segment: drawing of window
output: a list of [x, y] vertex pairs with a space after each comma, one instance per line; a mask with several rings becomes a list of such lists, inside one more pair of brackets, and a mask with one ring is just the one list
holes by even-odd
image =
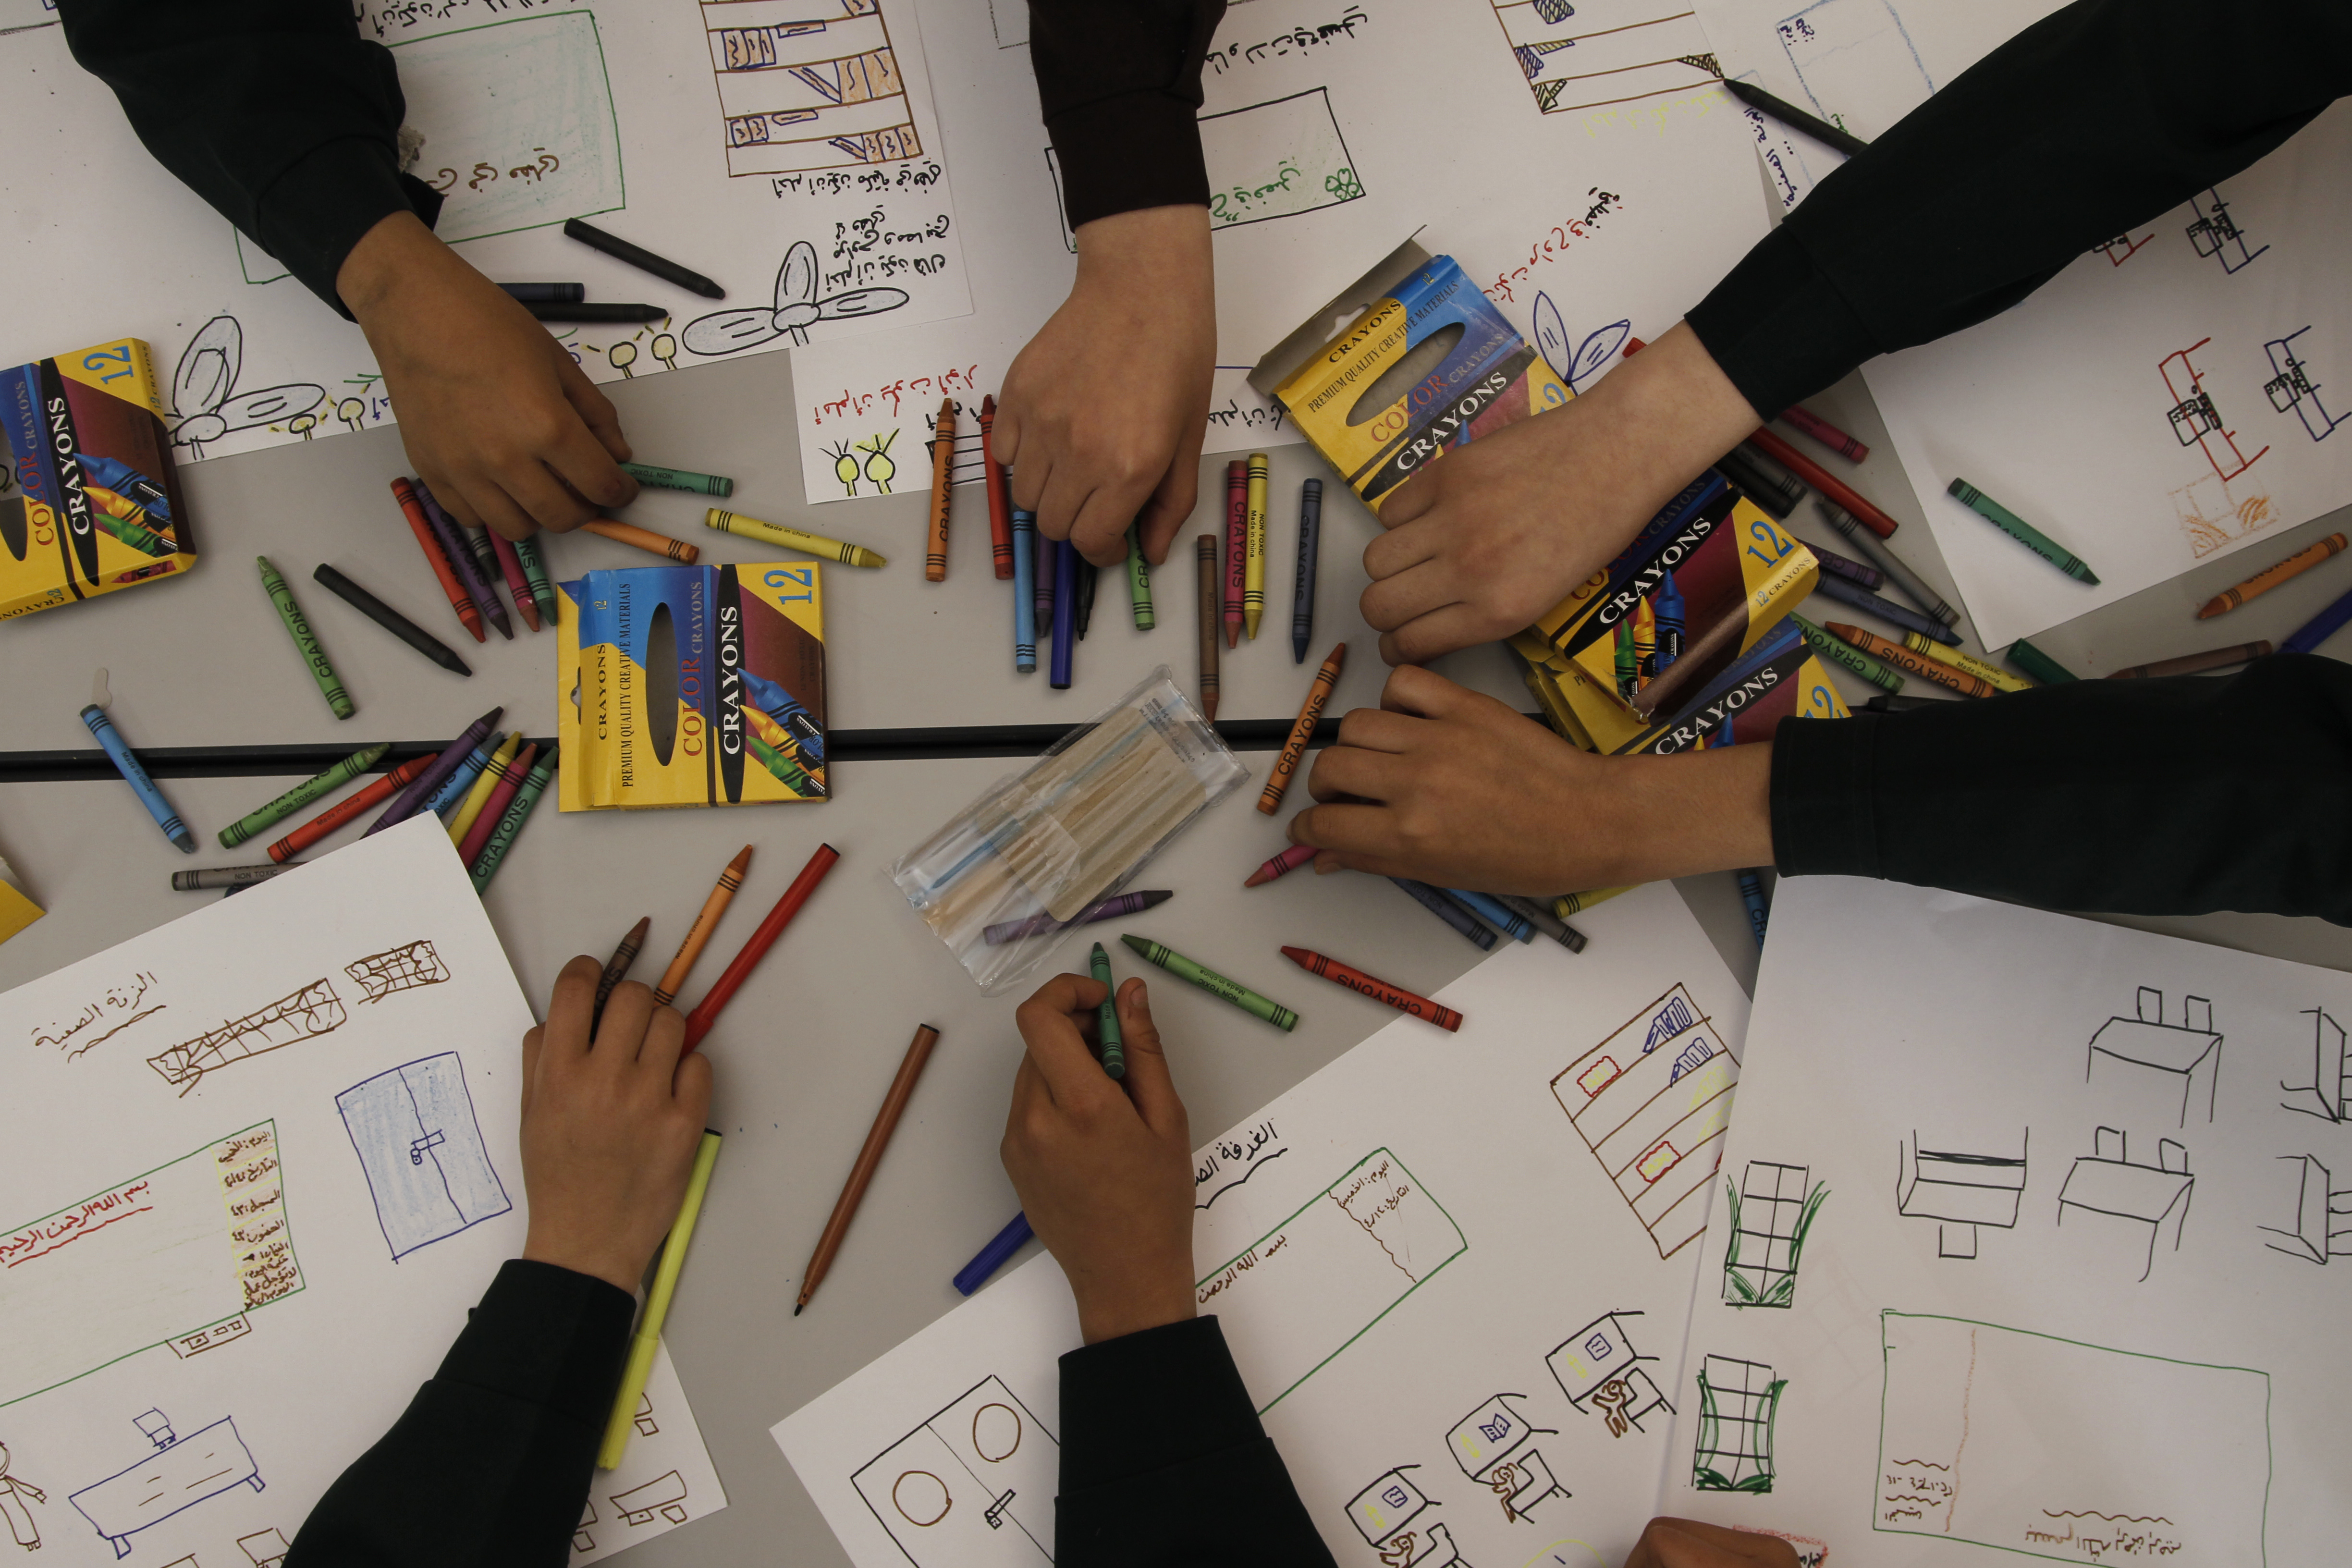
[[2173, 1249], [2177, 1252], [2194, 1184], [2184, 1146], [2171, 1139], [2159, 1140], [2157, 1164], [2135, 1164], [2128, 1160], [2126, 1133], [2105, 1126], [2096, 1130], [2094, 1153], [2075, 1159], [2059, 1195], [2058, 1223], [2063, 1226], [2072, 1212], [2089, 1217], [2091, 1226], [2119, 1231], [2131, 1258], [2143, 1264], [2138, 1279], [2144, 1282], [2150, 1273], [2157, 1242], [2168, 1220], [2171, 1223]]
[[381, 1073], [337, 1095], [336, 1103], [365, 1173], [382, 1229], [394, 1259], [509, 1211], [512, 1205], [488, 1160], [457, 1055], [446, 1052]]
[[1707, 1353], [1697, 1375], [1698, 1413], [1694, 1454], [1693, 1488], [1701, 1490], [1769, 1493], [1774, 1478], [1773, 1427], [1785, 1381], [1775, 1378], [1770, 1365]]
[[1643, 1431], [1642, 1419], [1656, 1412], [1674, 1415], [1673, 1408], [1640, 1363], [1658, 1359], [1636, 1353], [1628, 1322], [1642, 1312], [1622, 1310], [1604, 1314], [1578, 1331], [1547, 1355], [1546, 1363], [1572, 1405], [1583, 1413], [1600, 1415], [1612, 1436], [1622, 1437], [1629, 1430]]
[[183, 1098], [205, 1075], [234, 1062], [340, 1028], [348, 1016], [328, 980], [321, 978], [261, 1008], [147, 1059], [166, 1082], [180, 1087]]
[[917, 158], [924, 153], [880, 0], [814, 0], [797, 10], [824, 15], [781, 19], [770, 0], [709, 0], [700, 6], [725, 128], [729, 174], [738, 176], [857, 166]]
[[131, 1553], [130, 1535], [239, 1485], [259, 1492], [265, 1486], [251, 1454], [236, 1432], [232, 1418], [226, 1417], [182, 1438], [161, 1411], [150, 1409], [133, 1422], [152, 1446], [151, 1453], [131, 1467], [71, 1494], [70, 1502], [112, 1547], [117, 1559]]
[[1000, 1379], [991, 1375], [852, 1474], [853, 1486], [916, 1568], [1028, 1568], [1051, 1562], [1059, 1449], [1056, 1440]]
[[2261, 1226], [2265, 1233], [2286, 1238], [2286, 1246], [2275, 1241], [2264, 1243], [2273, 1249], [2322, 1265], [2332, 1256], [2352, 1256], [2352, 1189], [2333, 1189], [2330, 1170], [2310, 1155], [2280, 1156], [2278, 1163], [2287, 1168], [2290, 1184], [2283, 1209], [2291, 1221], [2287, 1227]]
[[1897, 1210], [1903, 1216], [1938, 1220], [1938, 1257], [1971, 1260], [1978, 1256], [1978, 1227], [2014, 1228], [2028, 1177], [2028, 1131], [2021, 1132], [2016, 1154], [1926, 1149], [1915, 1132], [1907, 1144], [1898, 1143]]
[[1579, 112], [1663, 94], [1695, 91], [1711, 85], [1720, 75], [1708, 38], [1694, 10], [1664, 5], [1580, 18], [1570, 0], [1493, 0], [1496, 17], [1541, 113]]
[[378, 1001], [396, 992], [447, 982], [449, 974], [430, 941], [422, 940], [365, 957], [345, 966], [345, 973], [365, 992], [362, 1004]]
[[2137, 1017], [2111, 1016], [2090, 1039], [2084, 1077], [2105, 1093], [2132, 1099], [2115, 1112], [2118, 1121], [2158, 1120], [2176, 1128], [2185, 1127], [2191, 1110], [2201, 1110], [2207, 1123], [2213, 1119], [2222, 1035], [2212, 1031], [2210, 1000], [2194, 996], [2183, 997], [2181, 1024], [2164, 1024], [2162, 991], [2142, 986], [2137, 993]]
[[1504, 1393], [1489, 1398], [1459, 1422], [1447, 1435], [1447, 1447], [1465, 1477], [1486, 1485], [1496, 1495], [1507, 1521], [1515, 1521], [1549, 1495], [1569, 1495], [1558, 1486], [1539, 1451], [1527, 1445], [1537, 1435], [1556, 1435], [1556, 1429], [1538, 1428], [1509, 1401], [1525, 1398], [1525, 1394]]
[[1198, 118], [1202, 151], [1211, 186], [1209, 204], [1213, 228], [1223, 228], [1318, 210], [1361, 198], [1366, 194], [1332, 110], [1327, 89], [1319, 87], [1289, 97]]
[[1817, 0], [1778, 23], [1775, 33], [1817, 113], [1866, 140], [1883, 133], [1934, 93], [1935, 85], [1908, 35], [1897, 8], [1886, 0]]
[[2211, 342], [2210, 336], [2162, 358], [2158, 367], [2172, 402], [2168, 419], [2180, 446], [2197, 445], [2223, 482], [2237, 477], [2268, 451], [2267, 445], [2250, 457], [2242, 456], [2234, 442], [2234, 432], [2225, 428], [2211, 396], [2203, 387], [2203, 374], [2189, 357]]
[[2303, 1011], [2315, 1019], [2314, 1064], [2310, 1084], [2280, 1083], [2282, 1089], [2298, 1100], [2282, 1102], [2283, 1108], [2315, 1114], [2332, 1122], [2341, 1123], [2352, 1118], [2352, 1058], [2347, 1058], [2346, 1030], [2319, 1007]]
[[2217, 189], [2210, 189], [2190, 199], [2195, 218], [2184, 230], [2198, 257], [2219, 259], [2225, 272], [2232, 274], [2269, 249], [2269, 245], [2250, 251], [2244, 235], [2229, 215], [2227, 203], [2221, 197]]
[[1726, 1181], [1730, 1235], [1725, 1261], [1722, 1300], [1732, 1307], [1792, 1307], [1798, 1268], [1807, 1233], [1827, 1193], [1825, 1184], [1808, 1188], [1809, 1168], [1759, 1161], [1749, 1162], [1738, 1187]]
[[676, 1470], [671, 1470], [630, 1490], [608, 1495], [608, 1500], [624, 1521], [633, 1527], [649, 1523], [657, 1516], [674, 1525], [686, 1523], [689, 1517], [684, 1505], [689, 1493], [686, 1483]]

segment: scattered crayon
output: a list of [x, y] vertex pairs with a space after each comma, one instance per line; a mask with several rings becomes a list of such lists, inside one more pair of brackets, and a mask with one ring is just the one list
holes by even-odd
[[386, 812], [369, 826], [365, 837], [408, 818], [457, 770], [488, 734], [504, 711], [502, 706], [494, 708], [476, 721], [423, 770]]
[[463, 676], [471, 676], [470, 667], [452, 649], [329, 564], [321, 563], [312, 573], [315, 580], [395, 637], [442, 667]]
[[294, 856], [403, 789], [431, 766], [436, 759], [428, 755], [416, 757], [376, 779], [357, 793], [268, 847], [266, 852], [273, 861], [286, 863]]
[[1853, 671], [1863, 679], [1891, 692], [1902, 690], [1904, 677], [1851, 645], [1832, 636], [1823, 628], [1791, 613], [1789, 617], [1816, 654]]
[[2347, 535], [2338, 531], [2213, 597], [2196, 612], [2199, 619], [2211, 618], [2234, 608], [2298, 575], [2347, 548]]
[[1841, 507], [1818, 498], [1814, 504], [1818, 514], [1884, 574], [1887, 583], [1908, 598], [1925, 614], [1947, 626], [1956, 625], [1959, 612], [1927, 585], [1880, 537]]
[[647, 273], [709, 299], [725, 299], [724, 290], [711, 279], [576, 218], [563, 224], [564, 235]]
[[418, 808], [417, 815], [437, 815], [459, 804], [485, 769], [500, 739], [494, 733], [475, 747], [459, 766], [451, 772]]
[[103, 707], [95, 701], [80, 710], [80, 718], [164, 835], [184, 853], [194, 853], [198, 847], [196, 839], [162, 794], [121, 737]]
[[1054, 584], [1054, 557], [1055, 542], [1039, 531], [1034, 531], [1034, 559], [1033, 573], [1034, 621], [1041, 641], [1051, 636]]
[[1076, 587], [1076, 637], [1082, 641], [1087, 634], [1099, 582], [1099, 569], [1077, 552], [1074, 546], [1065, 545], [1068, 553], [1076, 557], [1075, 568]]
[[535, 538], [527, 537], [511, 542], [516, 555], [523, 569], [534, 602], [538, 607], [542, 625], [555, 625], [559, 615], [557, 600], [551, 580], [547, 572]]
[[505, 579], [499, 558], [492, 542], [497, 537], [492, 531], [486, 527], [478, 530], [465, 530], [461, 537], [474, 556], [478, 571], [489, 588], [493, 597], [497, 597], [499, 585]]
[[1227, 648], [1236, 648], [1244, 623], [1244, 605], [1246, 590], [1247, 463], [1234, 460], [1227, 466], [1227, 526], [1225, 542], [1223, 616]]
[[1769, 431], [1760, 427], [1750, 434], [1747, 439], [1790, 473], [1791, 477], [1811, 487], [1823, 498], [1843, 509], [1880, 538], [1890, 537], [1899, 526], [1894, 519]]
[[1759, 872], [1751, 868], [1737, 871], [1737, 879], [1751, 927], [1752, 933], [1760, 951], [1765, 946], [1769, 916], [1769, 908]]
[[2295, 653], [2312, 653], [2352, 618], [2352, 593], [2347, 593], [2334, 601], [2286, 638], [2282, 646], [2284, 651]]
[[1559, 895], [1551, 901], [1554, 912], [1564, 919], [1631, 890], [1631, 885]]
[[1319, 532], [1322, 484], [1317, 478], [1303, 481], [1300, 498], [1298, 546], [1294, 584], [1292, 637], [1295, 664], [1302, 664], [1312, 637], [1317, 581], [1319, 559]]
[[1014, 663], [1017, 673], [1034, 673], [1036, 667], [1036, 638], [1034, 565], [1034, 513], [1015, 508], [1011, 514], [1013, 549]]
[[1500, 933], [1522, 943], [1530, 942], [1536, 931], [1533, 923], [1511, 910], [1490, 895], [1465, 889], [1442, 888], [1437, 890], [1460, 904], [1481, 920], [1495, 927]]
[[592, 1011], [592, 1034], [613, 991], [626, 974], [640, 952], [650, 927], [650, 916], [643, 916], [633, 925], [616, 947], [601, 973]]
[[265, 881], [299, 867], [303, 862], [290, 862], [177, 871], [172, 874], [171, 884], [174, 891], [194, 891], [240, 888]]
[[1257, 811], [1269, 816], [1276, 812], [1313, 737], [1313, 733], [1344, 668], [1347, 644], [1337, 643], [1316, 675], [1283, 749], [1275, 763], [1257, 803]]
[[357, 751], [313, 777], [297, 785], [219, 832], [218, 840], [223, 849], [235, 847], [264, 829], [344, 784], [375, 764], [389, 749], [390, 742], [381, 742]]
[[1885, 582], [1885, 574], [1876, 567], [1833, 552], [1822, 546], [1811, 545], [1809, 549], [1823, 570], [1835, 574], [1864, 588], [1875, 590]]
[[1828, 632], [1880, 661], [1969, 697], [1980, 698], [1995, 695], [1999, 689], [1980, 678], [1957, 667], [1917, 653], [1861, 627], [1831, 620], [1824, 625]]
[[1204, 533], [1195, 539], [1198, 637], [1198, 673], [1200, 706], [1206, 721], [1213, 722], [1219, 704], [1220, 689], [1218, 622], [1221, 585], [1216, 536]]
[[2077, 677], [2022, 637], [2014, 640], [2005, 657], [2010, 663], [2043, 684], [2057, 684], [2074, 681]]
[[489, 540], [494, 556], [517, 613], [534, 634], [541, 629], [541, 623], [535, 598], [512, 542], [494, 531], [485, 530], [485, 536]]
[[1075, 546], [1065, 541], [1055, 543], [1051, 552], [1055, 566], [1053, 641], [1048, 681], [1053, 689], [1067, 689], [1072, 684], [1076, 616], [1077, 567], [1081, 559]]
[[1962, 479], [1955, 477], [1946, 492], [2075, 580], [2095, 585], [2101, 581], [2086, 564], [2012, 512]]
[[1957, 645], [1959, 637], [1951, 626], [1937, 619], [1916, 612], [1832, 574], [1818, 578], [1814, 590], [1825, 597], [1865, 611], [1902, 629], [1915, 631], [1946, 645]]
[[1455, 902], [1427, 884], [1405, 879], [1389, 878], [1391, 882], [1429, 910], [1483, 950], [1492, 950], [1497, 939], [1495, 932]]
[[2274, 652], [2272, 643], [2264, 640], [2242, 645], [2216, 648], [2116, 670], [2106, 678], [2112, 679], [2155, 678], [2197, 674], [2245, 663]]
[[284, 580], [265, 555], [257, 558], [264, 588], [315, 682], [337, 720], [346, 720], [354, 715], [356, 709]]
[[953, 1277], [952, 1283], [959, 1294], [970, 1297], [1016, 1252], [1034, 1237], [1034, 1232], [1026, 1219], [1024, 1211], [1017, 1214], [969, 1263]]
[[458, 802], [446, 826], [453, 845], [460, 847], [463, 859], [462, 848], [477, 820], [482, 816], [497, 788], [514, 766], [524, 740], [520, 731], [507, 735], [489, 757]]
[[1245, 889], [1264, 885], [1313, 860], [1318, 851], [1315, 847], [1302, 844], [1292, 846], [1263, 863], [1243, 883]]
[[1780, 416], [1781, 420], [1806, 436], [1856, 464], [1866, 461], [1869, 452], [1867, 446], [1801, 405], [1792, 405]]
[[525, 745], [497, 781], [486, 803], [458, 847], [460, 862], [478, 870], [487, 850], [538, 760], [539, 749], [535, 742]]
[[1008, 475], [992, 457], [992, 427], [996, 404], [992, 393], [983, 397], [979, 412], [983, 484], [989, 510], [994, 574], [1000, 582], [1015, 578]]
[[1089, 959], [1090, 977], [1106, 987], [1105, 998], [1098, 1005], [1097, 1021], [1101, 1064], [1108, 1076], [1115, 1080], [1124, 1079], [1125, 1072], [1123, 1044], [1115, 1002], [1116, 985], [1108, 956], [1103, 945], [1098, 941], [1093, 944]]
[[1805, 495], [1804, 488], [1791, 479], [1775, 479], [1744, 448], [1735, 448], [1718, 458], [1713, 467], [1744, 496], [1776, 520], [1785, 519]]
[[1964, 652], [1923, 637], [1916, 632], [1906, 632], [1900, 640], [1906, 648], [1973, 675], [2005, 692], [2017, 692], [2031, 689], [2033, 684]]
[[1141, 958], [1216, 995], [1285, 1031], [1294, 1031], [1299, 1020], [1299, 1015], [1150, 939], [1124, 933], [1120, 940]]
[[1126, 569], [1130, 596], [1132, 623], [1136, 630], [1148, 631], [1156, 627], [1156, 615], [1150, 584], [1149, 567], [1140, 543], [1139, 524], [1131, 524], [1127, 534]]
[[1308, 973], [1452, 1032], [1458, 1032], [1464, 1020], [1462, 1014], [1430, 999], [1372, 976], [1348, 964], [1307, 949], [1285, 945], [1280, 950], [1285, 956]]
[[446, 511], [422, 479], [414, 482], [414, 489], [434, 536], [455, 575], [485, 621], [511, 640], [511, 627], [500, 600], [481, 569], [465, 538], [468, 531]]
[[626, 523], [606, 519], [594, 519], [581, 524], [583, 531], [685, 564], [694, 564], [698, 561], [699, 550], [695, 545]]
[[1498, 902], [1528, 921], [1541, 933], [1574, 952], [1580, 952], [1588, 942], [1582, 933], [1559, 918], [1538, 900], [1514, 895], [1491, 895]]
[[585, 285], [578, 282], [505, 282], [496, 286], [520, 302], [577, 303], [585, 300]]
[[685, 1050], [697, 1048], [741, 984], [774, 943], [840, 857], [830, 845], [821, 844], [743, 947], [687, 1019]]
[[1097, 902], [1066, 922], [1055, 920], [1049, 913], [986, 926], [982, 932], [985, 942], [1000, 945], [1035, 935], [1048, 934], [1077, 925], [1119, 918], [1154, 907], [1173, 896], [1169, 890], [1147, 890], [1116, 895]]
[[798, 1316], [810, 1301], [831, 1266], [940, 1036], [932, 1026], [919, 1025], [886, 1095], [804, 1271], [793, 1314]]
[[667, 1005], [676, 997], [744, 879], [755, 847], [748, 844], [725, 867], [654, 993], [656, 1005]]
[[1722, 83], [1726, 89], [1751, 107], [1851, 157], [1866, 151], [1869, 143], [1837, 126], [1815, 116], [1748, 82], [1727, 78]]
[[642, 485], [730, 499], [735, 487], [731, 478], [634, 462], [624, 462], [618, 466]]
[[944, 582], [947, 574], [951, 496], [950, 465], [957, 426], [956, 407], [952, 397], [943, 399], [935, 423], [933, 438], [929, 444], [933, 467], [925, 576], [928, 582]]
[[558, 751], [551, 746], [530, 771], [499, 816], [488, 840], [470, 868], [470, 878], [478, 896], [486, 889], [556, 773], [558, 766]]
[[887, 565], [887, 558], [877, 552], [817, 534], [753, 518], [722, 509], [712, 508], [706, 510], [705, 525], [709, 528], [759, 542], [776, 544], [855, 567], [877, 568]]
[[535, 320], [545, 322], [608, 324], [644, 324], [662, 321], [671, 313], [666, 307], [646, 303], [611, 302], [572, 302], [520, 301]]
[[1247, 637], [1254, 641], [1257, 636], [1263, 614], [1266, 564], [1269, 458], [1265, 453], [1252, 453], [1247, 459], [1245, 485], [1245, 550], [1244, 603], [1244, 627]]

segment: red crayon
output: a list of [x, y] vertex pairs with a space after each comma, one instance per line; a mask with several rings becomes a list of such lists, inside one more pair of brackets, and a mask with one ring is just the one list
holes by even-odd
[[1230, 464], [1227, 478], [1227, 522], [1224, 593], [1223, 610], [1229, 648], [1237, 647], [1244, 624], [1244, 605], [1246, 561], [1246, 462], [1236, 461]]
[[1009, 482], [1004, 469], [992, 458], [992, 426], [995, 406], [992, 394], [984, 396], [979, 411], [984, 485], [988, 504], [995, 578], [1010, 581], [1015, 576], [1010, 514]]
[[794, 917], [840, 856], [831, 846], [823, 843], [686, 1021], [685, 1051], [692, 1051], [709, 1033], [720, 1013], [745, 979]]
[[1280, 949], [1285, 956], [1307, 972], [1450, 1031], [1458, 1031], [1464, 1020], [1462, 1014], [1364, 973], [1340, 962], [1303, 948], [1285, 946]]
[[465, 587], [460, 584], [435, 536], [412, 482], [407, 478], [394, 478], [390, 487], [454, 611], [477, 643], [486, 642], [481, 616]]
[[489, 536], [502, 573], [518, 613], [533, 633], [541, 629], [541, 622], [527, 578], [512, 543], [502, 535], [491, 531]]
[[413, 759], [375, 780], [358, 792], [268, 847], [267, 853], [273, 862], [282, 863], [406, 786], [436, 760], [436, 753], [428, 753]]
[[1295, 845], [1265, 862], [1244, 880], [1244, 888], [1257, 887], [1271, 881], [1311, 861], [1318, 851], [1310, 845]]
[[509, 763], [459, 846], [460, 861], [470, 869], [536, 761], [539, 749], [536, 743], [530, 743]]
[[1860, 463], [1867, 459], [1869, 449], [1867, 446], [1801, 405], [1792, 405], [1781, 414], [1780, 418], [1790, 426], [1853, 462]]

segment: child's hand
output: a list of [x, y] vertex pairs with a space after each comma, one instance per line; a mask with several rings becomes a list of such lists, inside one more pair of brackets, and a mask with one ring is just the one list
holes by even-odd
[[1126, 1058], [1124, 1084], [1107, 1076], [1087, 1042], [1105, 989], [1089, 977], [1066, 973], [1047, 981], [1015, 1014], [1028, 1052], [1017, 1073], [1002, 1155], [1033, 1228], [1062, 1266], [1074, 1291], [1085, 1342], [1092, 1343], [1195, 1316], [1192, 1246], [1193, 1184], [1187, 1114], [1174, 1089], [1140, 977], [1122, 986], [1118, 1005]]
[[681, 1058], [685, 1024], [675, 1009], [654, 1006], [651, 989], [635, 981], [621, 984], [610, 996], [592, 1045], [588, 1029], [602, 964], [583, 954], [567, 963], [554, 988], [546, 1023], [523, 1037], [521, 1152], [530, 1219], [523, 1256], [602, 1279], [631, 1293], [679, 1212], [712, 1095], [709, 1062], [699, 1053]]
[[1798, 1568], [1799, 1560], [1791, 1544], [1777, 1537], [1688, 1520], [1662, 1517], [1652, 1519], [1622, 1568]]
[[1097, 566], [1124, 560], [1126, 530], [1137, 522], [1145, 555], [1155, 565], [1165, 560], [1170, 541], [1194, 508], [1215, 351], [1215, 320], [1208, 219], [1204, 206], [1171, 206], [1119, 214], [1080, 226], [1078, 273], [1066, 300], [1018, 356], [1004, 379], [992, 436], [992, 454], [1010, 469], [1013, 504], [1034, 512], [1044, 537], [1070, 540]]
[[638, 486], [616, 463], [631, 456], [614, 407], [543, 326], [407, 213], [379, 222], [347, 257], [338, 276], [338, 290], [367, 335], [393, 403], [408, 456], [440, 503], [463, 525], [492, 528], [511, 540], [527, 537], [536, 526], [565, 531], [635, 499]]

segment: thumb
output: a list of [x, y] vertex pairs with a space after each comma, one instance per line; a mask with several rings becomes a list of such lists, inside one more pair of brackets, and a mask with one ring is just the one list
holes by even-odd
[[1141, 1119], [1155, 1134], [1179, 1134], [1190, 1149], [1186, 1112], [1175, 1089], [1161, 1041], [1150, 1011], [1147, 984], [1139, 977], [1130, 978], [1118, 993], [1117, 1004], [1127, 1059], [1124, 1085]]

